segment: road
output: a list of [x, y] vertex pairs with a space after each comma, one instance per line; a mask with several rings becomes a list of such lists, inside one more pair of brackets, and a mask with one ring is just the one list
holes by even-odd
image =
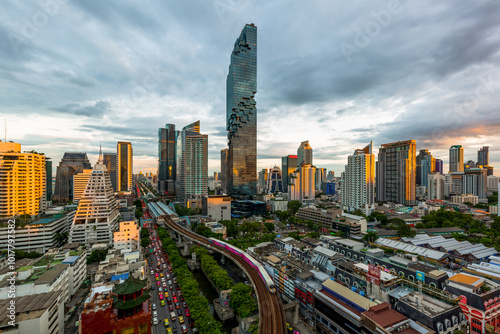
[[[172, 320], [169, 309], [169, 305], [167, 301], [163, 307], [160, 303], [158, 285], [157, 285], [154, 274], [151, 274], [151, 269], [155, 270], [157, 263], [155, 255], [150, 255], [147, 259], [149, 265], [151, 262], [151, 266], [148, 266], [148, 275], [150, 282], [154, 285], [155, 289], [150, 291], [151, 303], [156, 304], [156, 310], [158, 314], [158, 325], [152, 325], [152, 334], [163, 334], [167, 332], [165, 328], [170, 327], [174, 333], [182, 333], [181, 326], [179, 322], [177, 310], [173, 302], [172, 303], [174, 311], [176, 315], [177, 320]], [[189, 334], [191, 334], [192, 330], [188, 324], [189, 317], [186, 316], [184, 307], [182, 306], [182, 302], [180, 302], [180, 308]], [[181, 290], [177, 290], [178, 284], [172, 282], [173, 289], [171, 291], [167, 282], [167, 289], [162, 291], [168, 291], [169, 295], [168, 299], [172, 299], [172, 292], [178, 293]], [[161, 268], [160, 273], [163, 273], [165, 277], [165, 281], [169, 282], [165, 275], [170, 274], [170, 280], [174, 281], [172, 273], [168, 272], [168, 266], [167, 270], [163, 269], [163, 263], [161, 263]], [[158, 241], [160, 245], [158, 253], [161, 261], [161, 257], [167, 262], [161, 246], [161, 241]], [[165, 327], [164, 323], [164, 319], [169, 319], [169, 326]], [[153, 237], [156, 238], [156, 230], [150, 230]]]
[[279, 295], [270, 293], [265, 282], [261, 278], [256, 270], [242, 258], [235, 256], [230, 252], [224, 248], [211, 243], [205, 238], [173, 222], [167, 215], [165, 219], [166, 224], [173, 230], [190, 239], [198, 243], [209, 247], [216, 250], [231, 259], [245, 270], [252, 282], [257, 295], [259, 311], [259, 333], [274, 334], [283, 334], [287, 333], [285, 316], [282, 303]]

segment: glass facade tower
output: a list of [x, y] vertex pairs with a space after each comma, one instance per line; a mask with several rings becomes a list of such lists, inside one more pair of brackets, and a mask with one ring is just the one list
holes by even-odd
[[257, 113], [256, 102], [254, 98], [257, 91], [257, 27], [252, 24], [246, 24], [234, 45], [226, 85], [227, 85], [226, 128], [228, 132], [227, 181], [228, 193], [236, 197], [247, 197], [255, 195], [257, 191]]
[[165, 128], [160, 128], [158, 132], [158, 191], [162, 194], [176, 192], [176, 176], [177, 172], [176, 159], [177, 159], [176, 155], [177, 135], [174, 124], [166, 124]]

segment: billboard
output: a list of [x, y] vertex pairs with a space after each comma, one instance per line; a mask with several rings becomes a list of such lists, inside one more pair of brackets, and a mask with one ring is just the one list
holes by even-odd
[[380, 285], [380, 268], [377, 267], [370, 264], [369, 263], [368, 268], [367, 281], [373, 284]]
[[425, 282], [425, 273], [420, 271], [416, 271], [416, 280], [420, 281]]

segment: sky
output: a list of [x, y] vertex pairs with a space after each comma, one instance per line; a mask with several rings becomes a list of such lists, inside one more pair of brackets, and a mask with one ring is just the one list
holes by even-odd
[[[314, 164], [341, 175], [349, 154], [373, 141], [376, 154], [381, 144], [410, 139], [417, 140], [417, 149], [428, 149], [448, 167], [448, 150], [451, 145], [464, 145], [465, 161], [477, 159], [477, 150], [483, 146], [490, 146], [490, 162], [498, 176], [500, 167], [500, 1], [432, 1], [392, 0], [388, 1], [214, 0], [106, 0], [53, 0], [25, 1], [7, 0], [0, 3], [0, 114], [7, 124], [6, 139], [22, 143], [22, 150], [37, 150], [52, 158], [54, 170], [65, 152], [86, 152], [93, 164], [97, 159], [100, 144], [105, 152], [116, 151], [116, 141], [131, 141], [134, 149], [134, 172], [156, 172], [158, 128], [170, 122], [180, 128], [197, 120], [201, 120], [201, 132], [209, 135], [209, 174], [220, 170], [220, 150], [226, 147], [225, 115], [226, 79], [232, 49], [245, 23], [255, 23], [258, 31], [258, 84], [256, 97], [258, 114], [258, 169], [281, 166], [281, 156], [295, 153], [301, 141], [309, 140], [314, 152]], [[4, 140], [5, 131], [0, 131], [0, 139]]]

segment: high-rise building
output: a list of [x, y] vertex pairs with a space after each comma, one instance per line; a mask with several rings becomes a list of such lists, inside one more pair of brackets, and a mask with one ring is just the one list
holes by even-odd
[[487, 199], [487, 170], [482, 168], [470, 168], [465, 170], [462, 179], [462, 194], [472, 194], [478, 197], [479, 200], [483, 200]]
[[487, 177], [487, 189], [492, 191], [496, 191], [498, 187], [500, 181], [500, 177], [489, 175]]
[[478, 155], [477, 164], [483, 166], [488, 166], [489, 164], [489, 148], [488, 146], [484, 146], [478, 151]]
[[377, 201], [388, 202], [392, 202], [405, 205], [415, 205], [416, 199], [416, 186], [415, 182], [416, 172], [416, 144], [415, 140], [409, 140], [392, 143], [383, 144], [379, 150], [378, 157], [378, 161], [376, 164], [376, 181]]
[[427, 154], [421, 161], [421, 166], [420, 170], [421, 174], [421, 184], [419, 185], [425, 186], [427, 189], [428, 185], [428, 174], [436, 172], [435, 171], [435, 160], [436, 160], [431, 154]]
[[349, 155], [345, 171], [342, 175], [341, 190], [341, 201], [343, 209], [350, 212], [358, 210], [362, 210], [367, 215], [371, 214], [370, 207], [375, 203], [375, 157], [372, 151], [372, 142], [364, 148], [355, 150], [353, 155]]
[[430, 155], [430, 152], [426, 149], [421, 149], [416, 157], [416, 185], [422, 185], [422, 181], [423, 183], [424, 181], [422, 178], [422, 171], [421, 173], [422, 165], [421, 167], [422, 162], [425, 158], [425, 157]]
[[177, 144], [177, 134], [174, 124], [166, 124], [164, 128], [160, 128], [158, 132], [158, 191], [162, 194], [168, 194], [176, 192], [176, 184], [177, 168], [176, 164]]
[[462, 146], [460, 145], [455, 145], [450, 147], [449, 154], [449, 173], [456, 172], [463, 172], [464, 170], [464, 151]]
[[0, 217], [5, 218], [11, 217], [22, 214], [35, 215], [44, 210], [46, 206], [46, 185], [47, 181], [46, 162], [46, 156], [33, 151], [29, 152], [21, 153], [21, 144], [12, 142], [0, 142]]
[[89, 179], [92, 172], [92, 169], [84, 169], [82, 173], [75, 174], [73, 177], [73, 203], [77, 205], [86, 188], [88, 180]]
[[208, 136], [200, 133], [200, 121], [197, 121], [184, 127], [178, 134], [177, 143], [177, 165], [178, 169], [176, 190], [178, 200], [185, 202], [191, 198], [201, 198], [201, 196], [208, 194]]
[[78, 173], [81, 173], [85, 169], [92, 168], [86, 153], [72, 152], [65, 152], [56, 170], [56, 180], [54, 189], [54, 193], [52, 197], [53, 201], [67, 202], [72, 200], [73, 188], [73, 176]]
[[265, 193], [267, 192], [268, 180], [269, 173], [268, 169], [262, 169], [262, 170], [258, 172], [258, 193]]
[[115, 153], [103, 153], [103, 162], [105, 165], [109, 173], [112, 185], [114, 191], [117, 191], [117, 161], [117, 154]]
[[311, 146], [309, 145], [309, 141], [308, 140], [302, 142], [297, 150], [297, 167], [299, 167], [303, 164], [308, 164], [312, 165], [313, 163], [313, 150]]
[[287, 155], [289, 156], [282, 157], [282, 176], [284, 192], [288, 192], [288, 186], [290, 183], [290, 178], [295, 170], [297, 166], [297, 155]]
[[130, 142], [118, 142], [117, 147], [117, 161], [116, 165], [117, 169], [117, 192], [132, 192], [132, 184], [133, 162], [133, 151], [132, 146]]
[[275, 166], [269, 170], [268, 184], [267, 187], [269, 193], [282, 192], [283, 192], [283, 188], [282, 173], [279, 167]]
[[228, 132], [228, 162], [227, 171], [228, 178], [227, 182], [229, 194], [238, 197], [247, 197], [255, 195], [257, 190], [257, 111], [255, 97], [257, 90], [257, 27], [253, 24], [247, 24], [236, 41], [231, 56], [231, 62], [227, 79], [227, 89], [226, 128]]
[[101, 154], [99, 154], [99, 159], [88, 179], [84, 192], [79, 201], [78, 207], [70, 231], [69, 238], [69, 242], [82, 244], [90, 246], [96, 243], [102, 243], [113, 246], [113, 232], [117, 230], [120, 217], [118, 206], [111, 183], [110, 177], [105, 165], [103, 163]]
[[329, 171], [327, 175], [327, 180], [330, 181], [334, 180], [335, 178], [335, 172], [333, 171]]
[[430, 200], [443, 200], [445, 195], [445, 177], [443, 174], [437, 173], [431, 173], [427, 175], [428, 182], [427, 180], [428, 187], [427, 185], [427, 198]]
[[290, 179], [290, 183], [288, 187], [288, 200], [295, 200], [299, 201], [310, 200], [315, 198], [315, 193], [316, 167], [309, 164], [303, 164], [297, 168]]
[[227, 161], [228, 153], [228, 149], [222, 149], [221, 152], [221, 174], [220, 172], [221, 178], [221, 188], [224, 193], [228, 193], [228, 179], [229, 179], [227, 167], [228, 165], [228, 159]]
[[321, 185], [322, 183], [327, 181], [327, 172], [326, 168], [317, 168], [316, 175], [316, 188], [318, 191], [321, 187]]
[[435, 172], [438, 173], [443, 174], [443, 160], [439, 159], [436, 158], [435, 161]]

